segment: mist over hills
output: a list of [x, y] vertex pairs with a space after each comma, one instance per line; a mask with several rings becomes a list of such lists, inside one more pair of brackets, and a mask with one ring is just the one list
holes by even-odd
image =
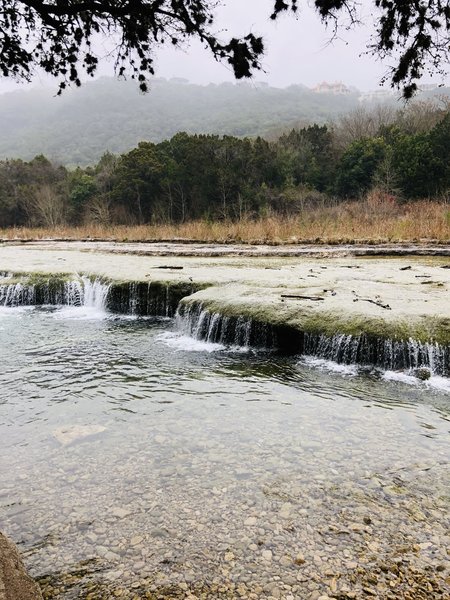
[[142, 140], [157, 142], [170, 138], [179, 131], [253, 137], [273, 135], [294, 126], [312, 123], [324, 123], [357, 107], [360, 94], [357, 90], [348, 90], [345, 94], [317, 93], [299, 84], [283, 89], [250, 83], [199, 86], [180, 79], [173, 80], [155, 79], [148, 94], [139, 93], [135, 82], [104, 77], [83, 85], [80, 89], [67, 91], [60, 97], [54, 97], [54, 90], [21, 90], [0, 95], [0, 159], [17, 158], [28, 160], [41, 153], [59, 163], [69, 166], [95, 164], [104, 152], [122, 153], [136, 146]]
[[21, 158], [28, 160], [41, 153], [65, 165], [86, 165], [95, 163], [106, 150], [115, 153], [121, 153], [134, 147], [142, 140], [158, 142], [171, 137], [177, 132], [226, 134], [240, 136], [266, 135], [296, 124], [315, 121], [322, 123], [357, 106], [359, 93], [355, 91], [339, 96], [315, 93], [303, 86], [296, 85], [285, 89], [255, 86], [251, 84], [238, 85], [228, 84], [201, 86], [177, 80], [155, 80], [149, 93], [140, 95], [135, 82], [118, 81], [112, 78], [100, 78], [55, 99], [50, 90], [22, 90], [0, 95], [0, 158]]

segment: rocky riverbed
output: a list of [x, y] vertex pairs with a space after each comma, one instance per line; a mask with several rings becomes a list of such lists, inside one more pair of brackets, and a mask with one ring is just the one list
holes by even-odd
[[[0, 501], [2, 528], [18, 543], [29, 571], [37, 579], [45, 599], [207, 599], [322, 600], [333, 599], [445, 600], [450, 597], [450, 557], [448, 391], [437, 391], [425, 382], [391, 381], [378, 371], [359, 372], [353, 367], [338, 373], [319, 370], [315, 363], [205, 345], [185, 350], [186, 341], [168, 325], [104, 315], [100, 318], [47, 307], [44, 311], [3, 312], [0, 327], [3, 367], [0, 377], [0, 433], [4, 444]], [[92, 274], [118, 281], [194, 282], [209, 287], [195, 294], [215, 309], [248, 311], [298, 322], [306, 315], [342, 325], [349, 321], [382, 323], [393, 332], [399, 323], [445, 337], [449, 324], [450, 269], [447, 257], [386, 258], [253, 256], [191, 257], [126, 253], [105, 246], [85, 247], [47, 243], [29, 246], [0, 246], [0, 271]]]

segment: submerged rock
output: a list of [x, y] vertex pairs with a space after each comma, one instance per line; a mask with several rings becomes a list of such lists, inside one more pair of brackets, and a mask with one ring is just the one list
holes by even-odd
[[74, 426], [65, 426], [57, 429], [52, 432], [53, 436], [63, 447], [96, 435], [106, 430], [105, 426], [95, 425], [76, 425]]
[[415, 369], [413, 373], [415, 377], [416, 377], [420, 380], [424, 381], [430, 379], [432, 374], [430, 369], [426, 367], [421, 367], [416, 369]]

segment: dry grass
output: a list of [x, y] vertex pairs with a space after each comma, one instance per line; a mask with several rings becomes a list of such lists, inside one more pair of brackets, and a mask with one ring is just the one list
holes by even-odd
[[225, 243], [233, 242], [279, 244], [292, 243], [348, 243], [361, 241], [373, 243], [431, 240], [443, 243], [450, 242], [450, 204], [445, 202], [423, 201], [400, 204], [391, 198], [373, 192], [364, 201], [340, 203], [334, 206], [325, 206], [307, 209], [298, 215], [286, 217], [272, 216], [256, 219], [244, 219], [236, 222], [226, 221], [209, 222], [205, 221], [193, 221], [176, 225], [163, 224], [136, 226], [113, 225], [105, 226], [92, 224], [80, 227], [34, 228], [15, 228], [0, 230], [0, 237], [7, 240], [22, 239], [92, 239], [126, 241], [186, 240]]

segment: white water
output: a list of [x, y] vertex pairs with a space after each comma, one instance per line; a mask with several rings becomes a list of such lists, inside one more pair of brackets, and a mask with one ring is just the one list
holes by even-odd
[[[65, 316], [69, 317], [72, 315], [80, 318], [82, 314], [95, 316], [106, 315], [106, 301], [110, 285], [97, 279], [93, 280], [87, 277], [84, 276], [64, 283], [61, 288], [52, 291], [48, 290], [43, 293], [44, 304], [59, 305], [65, 307]], [[32, 284], [20, 283], [9, 284], [5, 282], [0, 288], [0, 307], [16, 308], [36, 305], [38, 301], [36, 286]], [[3, 277], [7, 281], [10, 277]], [[84, 309], [81, 313], [80, 308]]]
[[262, 324], [257, 325], [252, 319], [245, 317], [232, 318], [204, 309], [201, 304], [192, 304], [188, 306], [182, 305], [177, 312], [176, 321], [178, 330], [185, 335], [197, 340], [233, 348], [240, 348], [247, 352], [250, 347], [264, 349], [273, 348], [270, 338], [270, 327]]
[[[405, 341], [384, 340], [374, 341], [363, 335], [357, 336], [338, 334], [332, 336], [304, 333], [303, 347], [298, 349], [304, 358], [309, 357], [309, 364], [323, 369], [338, 371], [344, 375], [354, 375], [358, 370], [357, 365], [373, 366], [384, 371], [386, 380], [398, 379], [408, 383], [416, 383], [415, 369], [423, 367], [430, 369], [431, 377], [426, 384], [447, 391], [450, 386], [449, 380], [445, 377], [449, 367], [449, 349], [436, 343], [422, 343], [412, 339]], [[232, 318], [208, 311], [199, 303], [180, 306], [176, 316], [177, 333], [166, 335], [164, 342], [174, 348], [198, 352], [235, 351], [246, 352], [251, 348], [271, 349], [277, 346], [274, 334], [270, 326], [255, 322], [245, 317]], [[68, 282], [61, 283], [60, 288], [29, 285], [25, 283], [7, 283], [11, 276], [3, 275], [0, 287], [0, 311], [12, 308], [22, 309], [26, 306], [41, 304], [58, 305], [58, 310], [53, 311], [52, 316], [56, 319], [87, 320], [106, 318], [109, 314], [106, 308], [110, 285], [100, 280], [82, 276]], [[137, 302], [137, 292], [130, 286], [129, 308], [132, 316]]]
[[81, 320], [102, 319], [108, 316], [106, 309], [106, 302], [108, 291], [110, 286], [96, 279], [93, 281], [86, 277], [82, 277], [80, 281], [73, 281], [65, 284], [64, 297], [66, 301], [61, 309], [53, 314], [56, 319], [70, 319]]
[[306, 356], [301, 359], [301, 364], [322, 370], [330, 372], [335, 372], [345, 376], [356, 376], [358, 373], [358, 367], [356, 364], [346, 365], [338, 363], [334, 361], [328, 360], [321, 358], [309, 356]]
[[[408, 380], [417, 381], [413, 370], [420, 368], [430, 369], [431, 376], [428, 385], [434, 385], [445, 390], [448, 379], [444, 376], [448, 371], [450, 361], [448, 348], [433, 342], [423, 343], [413, 339], [405, 340], [379, 340], [371, 339], [364, 335], [356, 336], [341, 334], [331, 336], [313, 333], [304, 333], [302, 345], [299, 338], [299, 353], [311, 359], [308, 363], [347, 375], [357, 374], [358, 369], [357, 365], [373, 366], [388, 373], [396, 373]], [[181, 305], [177, 315], [177, 327], [183, 334], [196, 340], [228, 347], [233, 346], [264, 348], [278, 347], [273, 331], [269, 326], [257, 324], [247, 317], [231, 318], [207, 310], [200, 304]]]
[[202, 352], [206, 352], [210, 353], [225, 350], [226, 347], [222, 344], [199, 340], [192, 337], [174, 332], [165, 332], [167, 333], [160, 334], [157, 339], [165, 343], [169, 347], [179, 351]]

